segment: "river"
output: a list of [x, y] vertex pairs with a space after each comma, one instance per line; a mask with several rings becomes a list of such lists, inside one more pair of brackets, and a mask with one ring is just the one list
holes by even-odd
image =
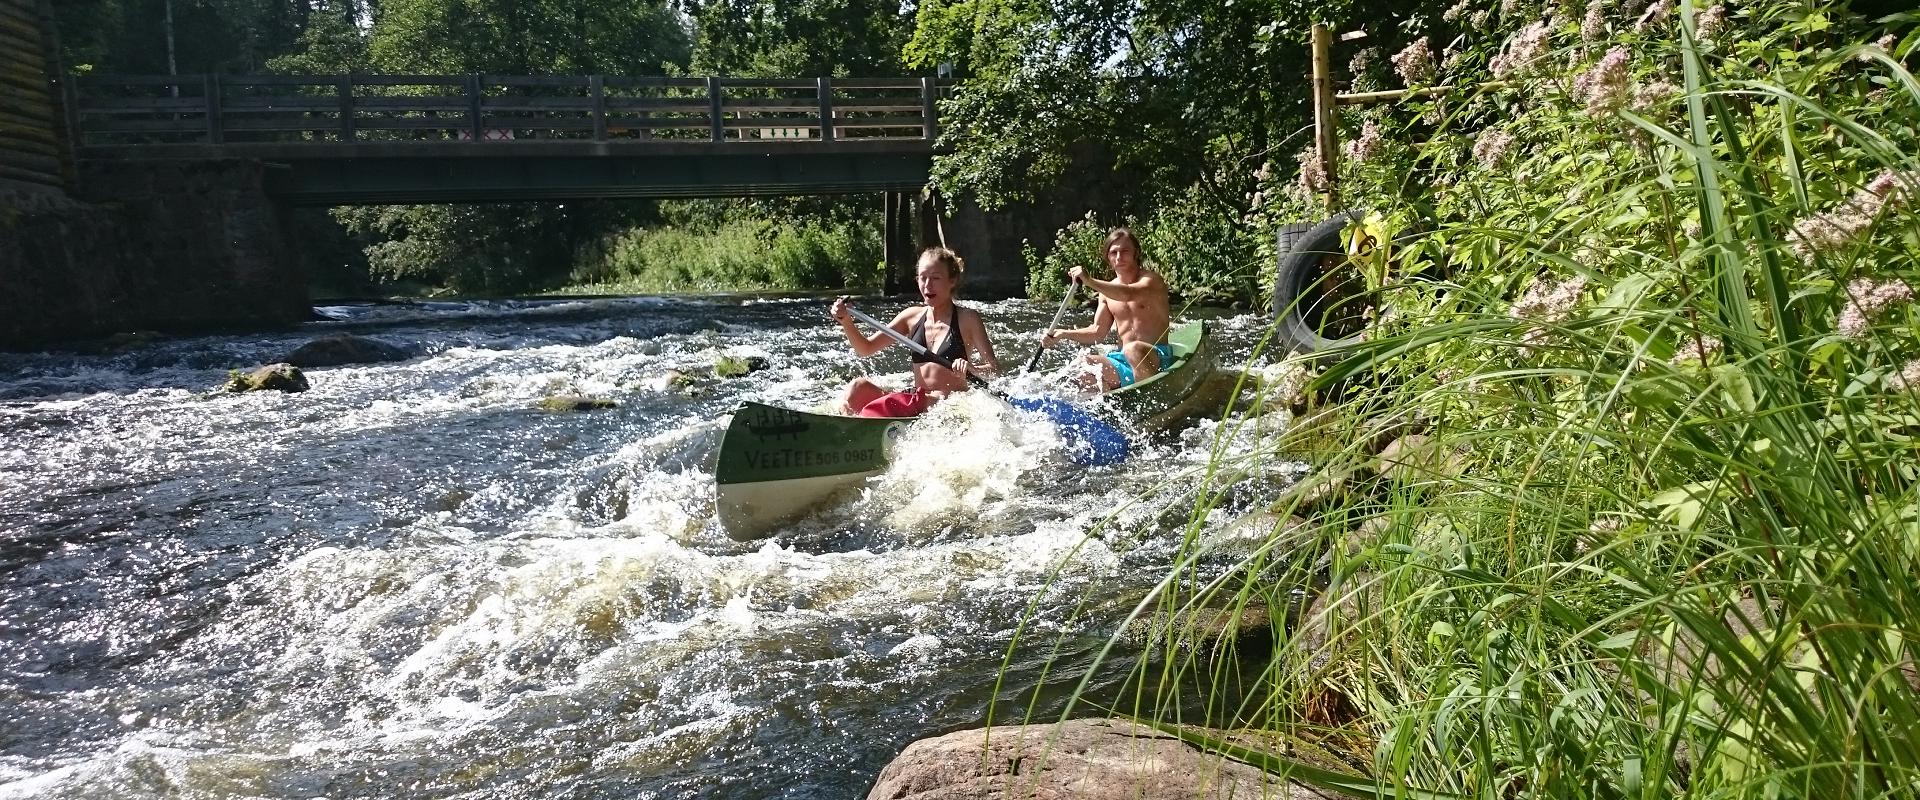
[[[849, 352], [818, 299], [621, 298], [572, 301], [339, 306], [321, 309], [334, 319], [283, 332], [157, 339], [117, 349], [0, 354], [0, 733], [0, 798], [262, 797], [856, 798], [907, 742], [957, 729], [997, 722], [1052, 718], [1130, 609], [1167, 570], [1221, 428], [1211, 421], [1154, 441], [1122, 467], [1083, 469], [1066, 462], [1045, 424], [1022, 419], [979, 392], [941, 406], [903, 439], [893, 468], [863, 492], [761, 542], [736, 542], [715, 526], [711, 459], [731, 408], [745, 398], [809, 408], [828, 400], [850, 375], [904, 371], [900, 349], [863, 362]], [[310, 392], [211, 393], [229, 369], [271, 362], [312, 337], [352, 331], [414, 350], [410, 361], [309, 370]], [[980, 305], [1009, 369], [1024, 362], [1051, 308], [1014, 301]], [[722, 353], [767, 358], [771, 368], [686, 393], [664, 386], [668, 369], [696, 370]], [[1261, 316], [1217, 317], [1223, 365], [1243, 365], [1267, 326]], [[1093, 675], [1090, 698], [1114, 698], [1138, 648], [1119, 647]], [[611, 396], [619, 408], [577, 414], [540, 411], [537, 401], [554, 392]], [[1216, 531], [1269, 493], [1234, 490], [1199, 526]]]

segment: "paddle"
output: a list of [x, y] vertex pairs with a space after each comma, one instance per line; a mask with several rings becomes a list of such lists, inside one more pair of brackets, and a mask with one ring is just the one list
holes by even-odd
[[[1078, 281], [1070, 281], [1069, 286], [1064, 290], [1062, 299], [1046, 329], [1047, 332], [1057, 328], [1078, 286]], [[1040, 346], [1022, 369], [1023, 373], [1030, 372], [1036, 367], [1042, 356], [1046, 351], [1046, 347]], [[1045, 331], [1041, 334], [1044, 338]]]
[[[990, 395], [1020, 409], [1044, 415], [1056, 425], [1067, 439], [1077, 445], [1068, 449], [1069, 459], [1083, 466], [1095, 466], [1116, 464], [1126, 460], [1130, 446], [1123, 433], [1085, 410], [1058, 398], [1036, 397], [1013, 397], [992, 386], [983, 378], [968, 370], [967, 377], [969, 383], [984, 390]], [[930, 352], [927, 347], [900, 333], [884, 323], [848, 305], [847, 309], [851, 315], [886, 335], [918, 355], [927, 356]]]

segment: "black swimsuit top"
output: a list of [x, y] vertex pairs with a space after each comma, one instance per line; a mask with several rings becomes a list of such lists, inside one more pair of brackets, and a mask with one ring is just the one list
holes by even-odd
[[939, 363], [944, 365], [956, 359], [964, 360], [966, 356], [965, 344], [958, 322], [959, 307], [955, 305], [949, 323], [949, 330], [938, 349], [930, 348], [926, 338], [926, 323], [932, 312], [931, 308], [921, 317], [912, 332], [912, 340], [933, 352], [928, 356], [916, 353], [911, 356], [912, 363]]

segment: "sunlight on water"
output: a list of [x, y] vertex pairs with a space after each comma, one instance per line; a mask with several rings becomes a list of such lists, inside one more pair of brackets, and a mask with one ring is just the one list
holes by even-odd
[[[15, 723], [0, 751], [0, 798], [517, 796], [841, 798], [862, 795], [878, 768], [911, 739], [983, 720], [1009, 644], [1022, 627], [1072, 662], [1102, 644], [1161, 566], [1213, 446], [1254, 453], [1265, 430], [1224, 432], [1208, 424], [1150, 443], [1124, 468], [1072, 468], [1054, 429], [978, 391], [954, 396], [902, 434], [891, 467], [857, 493], [762, 542], [735, 542], [715, 524], [712, 463], [728, 413], [747, 398], [802, 409], [829, 403], [852, 375], [904, 375], [898, 349], [869, 361], [852, 357], [818, 301], [635, 301], [328, 310], [417, 354], [404, 361], [309, 370], [312, 390], [298, 395], [209, 393], [229, 369], [269, 362], [337, 322], [290, 334], [170, 339], [128, 353], [0, 355], [0, 521], [5, 521], [0, 711]], [[1043, 312], [1019, 302], [983, 307], [1006, 364], [1023, 362]], [[614, 410], [551, 414], [534, 406], [556, 392], [612, 398]], [[1047, 360], [1055, 373], [1012, 377], [1005, 386], [1026, 394], [1057, 384], [1074, 354], [1064, 347]], [[734, 380], [711, 374], [719, 355], [765, 358], [768, 368]], [[1008, 698], [1035, 685], [1039, 660], [1025, 659], [1007, 679]], [[1276, 465], [1271, 486], [1292, 477]]]

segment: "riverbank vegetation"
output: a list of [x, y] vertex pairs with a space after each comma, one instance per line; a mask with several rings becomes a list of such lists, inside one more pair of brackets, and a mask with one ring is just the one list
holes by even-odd
[[677, 213], [683, 206], [671, 206], [660, 225], [632, 227], [610, 235], [580, 259], [571, 275], [568, 291], [598, 294], [728, 290], [742, 286], [770, 289], [801, 290], [819, 288], [878, 289], [882, 277], [879, 220], [873, 215], [786, 215], [748, 216], [705, 210], [695, 203], [690, 210]]
[[[1263, 460], [1311, 458], [1316, 472], [1272, 508], [1271, 532], [1232, 577], [1197, 585], [1183, 562], [1168, 573], [1160, 604], [1284, 608], [1300, 586], [1317, 598], [1248, 673], [1244, 657], [1186, 651], [1172, 626], [1138, 708], [1209, 705], [1208, 724], [1270, 731], [1272, 738], [1212, 743], [1305, 781], [1363, 797], [1892, 797], [1920, 792], [1920, 623], [1920, 506], [1915, 439], [1920, 430], [1920, 337], [1912, 287], [1920, 280], [1920, 85], [1910, 72], [1920, 18], [1804, 1], [1513, 3], [1416, 9], [1390, 43], [1352, 65], [1376, 87], [1453, 85], [1465, 91], [1350, 114], [1341, 188], [1369, 216], [1351, 231], [1369, 327], [1365, 336], [1321, 354], [1311, 383], [1317, 408], [1245, 455], [1224, 447], [1194, 518], [1192, 560], [1206, 559], [1204, 515]], [[1320, 180], [1306, 157], [1267, 162], [1255, 215], [1295, 220], [1312, 209]], [[1223, 442], [1285, 415], [1292, 399], [1269, 395], [1222, 426]]]

